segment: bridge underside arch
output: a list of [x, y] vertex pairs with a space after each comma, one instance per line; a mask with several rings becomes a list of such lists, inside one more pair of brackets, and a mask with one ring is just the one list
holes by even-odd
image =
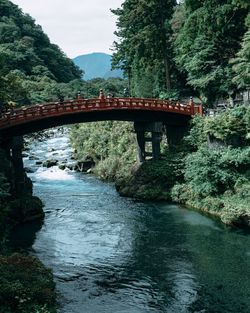
[[187, 127], [192, 116], [184, 115], [176, 113], [159, 111], [139, 110], [126, 110], [121, 109], [117, 110], [99, 110], [88, 112], [82, 112], [63, 114], [51, 116], [43, 116], [36, 119], [29, 119], [25, 120], [21, 123], [8, 125], [0, 130], [0, 136], [3, 137], [7, 136], [8, 137], [24, 135], [30, 133], [47, 129], [58, 126], [68, 125], [78, 123], [92, 122], [109, 120], [118, 121], [145, 122], [162, 122], [166, 125], [177, 127]]

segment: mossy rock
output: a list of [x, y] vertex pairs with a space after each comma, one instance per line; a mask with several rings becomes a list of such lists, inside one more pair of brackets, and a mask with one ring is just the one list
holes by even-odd
[[174, 169], [174, 162], [171, 163], [167, 160], [163, 160], [159, 161], [148, 161], [144, 163], [127, 179], [122, 179], [116, 182], [116, 188], [120, 195], [130, 197], [147, 200], [170, 200], [170, 191], [174, 183], [178, 178]]
[[44, 217], [43, 204], [41, 200], [37, 197], [33, 196], [24, 196], [11, 201], [10, 200], [9, 206], [8, 204], [10, 215], [10, 219], [16, 223], [16, 224], [23, 223], [39, 219], [43, 219]]

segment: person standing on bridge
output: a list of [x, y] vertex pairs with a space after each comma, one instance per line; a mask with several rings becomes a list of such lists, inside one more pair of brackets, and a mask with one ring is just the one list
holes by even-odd
[[12, 116], [15, 112], [14, 111], [14, 110], [16, 106], [16, 103], [12, 101], [9, 101], [7, 106], [8, 110]]
[[78, 91], [77, 96], [77, 100], [79, 100], [84, 99], [84, 95], [80, 92], [82, 91]]
[[100, 106], [103, 106], [105, 102], [105, 96], [103, 90], [104, 89], [100, 89], [99, 98], [100, 102], [99, 100]]

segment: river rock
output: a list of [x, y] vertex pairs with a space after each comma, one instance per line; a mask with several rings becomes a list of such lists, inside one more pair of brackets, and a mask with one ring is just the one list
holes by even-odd
[[81, 172], [86, 172], [92, 168], [95, 164], [93, 160], [86, 160], [84, 161], [78, 161], [75, 167], [75, 170]]
[[39, 158], [33, 155], [31, 155], [30, 157], [29, 155], [29, 160], [38, 160]]
[[37, 197], [25, 195], [15, 199], [15, 200], [11, 201], [9, 205], [10, 211], [10, 218], [17, 224], [24, 223], [35, 220], [39, 220], [43, 219], [45, 214], [44, 214], [42, 201]]
[[43, 167], [45, 167], [49, 168], [58, 164], [58, 160], [52, 159], [48, 160], [47, 160], [42, 163]]

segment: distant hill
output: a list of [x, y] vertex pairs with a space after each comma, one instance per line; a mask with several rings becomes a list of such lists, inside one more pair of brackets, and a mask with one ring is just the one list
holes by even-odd
[[121, 70], [111, 70], [111, 68], [112, 56], [104, 53], [90, 53], [92, 54], [81, 55], [73, 59], [73, 62], [82, 69], [85, 73], [83, 77], [85, 80], [89, 80], [93, 78], [101, 77], [102, 78], [119, 77], [123, 77], [123, 74]]

